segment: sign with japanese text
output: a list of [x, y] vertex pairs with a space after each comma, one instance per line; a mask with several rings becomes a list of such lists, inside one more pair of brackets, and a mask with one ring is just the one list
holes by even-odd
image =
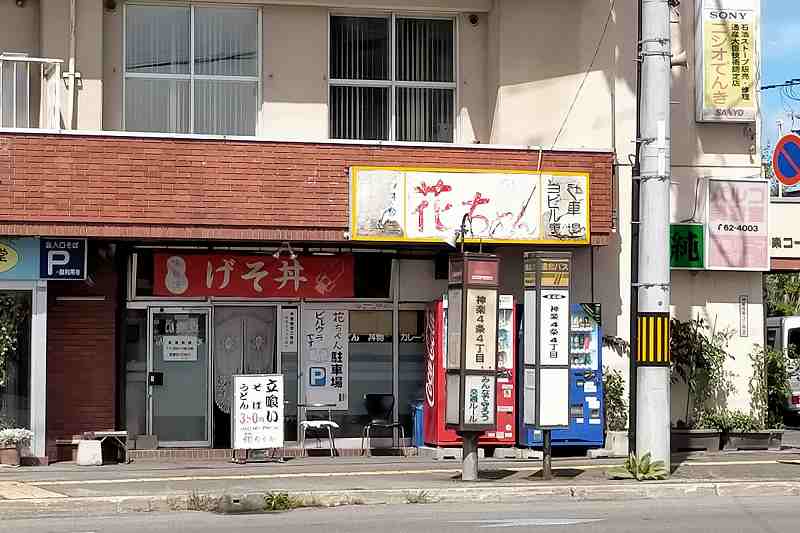
[[87, 263], [88, 259], [86, 239], [54, 238], [41, 238], [40, 243], [40, 278], [51, 280], [85, 280], [87, 275]]
[[568, 348], [569, 332], [569, 290], [553, 289], [542, 289], [540, 292], [540, 366], [561, 366], [569, 364], [569, 352]]
[[800, 258], [800, 224], [797, 223], [797, 204], [793, 203], [785, 203], [771, 202], [769, 208], [770, 257], [775, 258], [797, 259]]
[[280, 323], [281, 331], [281, 351], [289, 353], [297, 352], [298, 340], [298, 314], [297, 309], [291, 308], [285, 308], [281, 310], [281, 319]]
[[758, 76], [758, 16], [756, 0], [703, 0], [698, 2], [696, 49], [697, 67], [697, 106], [696, 119], [700, 122], [754, 122], [756, 117], [757, 80]]
[[348, 311], [328, 308], [311, 308], [303, 307], [301, 314], [302, 332], [300, 338], [303, 387], [306, 404], [324, 404], [336, 409], [347, 410], [348, 405], [349, 315]]
[[469, 288], [467, 293], [466, 342], [466, 355], [465, 368], [469, 370], [494, 370], [496, 366], [496, 350], [498, 295], [496, 289], [475, 289]]
[[767, 225], [769, 204], [769, 183], [765, 180], [732, 180], [710, 179], [708, 185], [708, 209], [707, 236], [708, 240], [706, 268], [712, 270], [769, 271], [769, 234]]
[[672, 269], [703, 269], [705, 266], [705, 237], [704, 239], [705, 227], [701, 224], [671, 224], [670, 229], [670, 264]]
[[739, 303], [739, 318], [740, 322], [739, 331], [739, 337], [749, 337], [749, 295], [740, 295], [738, 299]]
[[198, 361], [198, 337], [195, 335], [166, 335], [162, 337], [163, 347], [163, 360], [167, 362]]
[[476, 425], [494, 425], [496, 406], [495, 401], [496, 385], [494, 376], [484, 375], [465, 375], [464, 416], [465, 424]]
[[154, 296], [186, 297], [308, 298], [349, 298], [354, 296], [353, 256], [348, 254], [333, 256], [300, 256], [292, 258], [287, 255], [276, 258], [271, 255], [245, 255], [218, 253], [212, 254], [179, 254], [160, 252], [154, 254]]
[[0, 280], [23, 280], [32, 281], [38, 279], [39, 275], [39, 240], [34, 238], [6, 239], [0, 239]]
[[259, 449], [282, 448], [284, 444], [284, 389], [283, 374], [255, 374], [251, 375], [233, 375], [234, 394], [232, 410], [233, 414], [233, 449]]
[[589, 244], [589, 175], [585, 173], [484, 170], [461, 170], [352, 167], [351, 172], [351, 240], [418, 242], [451, 242], [465, 215], [469, 215], [466, 241], [525, 243]]

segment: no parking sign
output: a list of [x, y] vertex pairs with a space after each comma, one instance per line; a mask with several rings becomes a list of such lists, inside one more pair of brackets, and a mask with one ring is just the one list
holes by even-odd
[[791, 186], [800, 182], [800, 136], [793, 134], [787, 134], [779, 140], [774, 151], [772, 161], [773, 170], [776, 177], [781, 183], [787, 186]]

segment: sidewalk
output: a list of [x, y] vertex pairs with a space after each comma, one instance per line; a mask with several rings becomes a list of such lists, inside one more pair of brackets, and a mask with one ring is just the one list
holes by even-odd
[[184, 509], [191, 495], [226, 496], [238, 506], [262, 500], [267, 492], [285, 492], [327, 503], [406, 503], [410, 496], [424, 493], [427, 501], [468, 502], [485, 501], [498, 502], [536, 500], [547, 498], [589, 499], [664, 498], [703, 495], [735, 495], [739, 496], [800, 495], [800, 449], [790, 449], [779, 452], [739, 452], [673, 457], [673, 474], [669, 481], [641, 483], [608, 480], [604, 471], [621, 460], [553, 459], [557, 479], [546, 482], [534, 477], [541, 467], [540, 460], [481, 460], [481, 481], [467, 484], [460, 481], [460, 462], [451, 460], [435, 461], [419, 458], [385, 457], [359, 458], [302, 458], [285, 462], [239, 465], [219, 462], [170, 464], [146, 462], [98, 467], [80, 467], [67, 462], [46, 467], [0, 468], [0, 516], [37, 516], [57, 514], [91, 514]]

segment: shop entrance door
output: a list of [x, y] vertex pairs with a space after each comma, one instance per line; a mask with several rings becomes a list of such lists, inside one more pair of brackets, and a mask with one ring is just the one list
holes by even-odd
[[213, 361], [214, 404], [213, 409], [213, 444], [215, 448], [229, 448], [231, 444], [231, 423], [230, 416], [233, 396], [232, 385], [232, 375], [237, 374], [267, 374], [276, 372], [276, 306], [215, 306], [213, 313], [213, 336], [214, 340]]
[[209, 309], [150, 308], [149, 316], [150, 345], [148, 367], [148, 387], [150, 404], [148, 422], [148, 433], [156, 436], [161, 447], [206, 447], [210, 445], [211, 426], [209, 385], [210, 367], [209, 332]]

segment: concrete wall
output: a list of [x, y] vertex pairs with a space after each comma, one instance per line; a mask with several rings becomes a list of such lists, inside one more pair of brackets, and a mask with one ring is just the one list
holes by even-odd
[[0, 52], [11, 52], [26, 53], [32, 56], [39, 56], [40, 14], [39, 0], [28, 0], [23, 8], [18, 7], [14, 1], [7, 1], [0, 3], [0, 29]]

